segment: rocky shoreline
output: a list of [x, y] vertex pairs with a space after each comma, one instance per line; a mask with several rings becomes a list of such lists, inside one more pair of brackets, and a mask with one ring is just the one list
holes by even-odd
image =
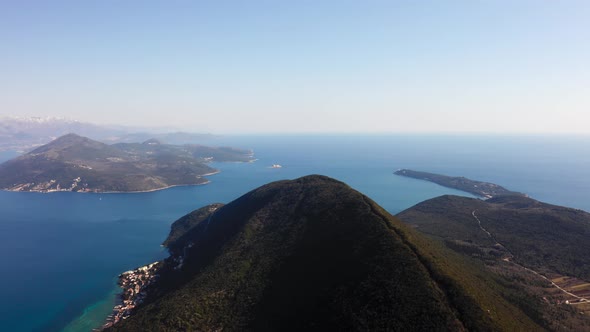
[[161, 262], [154, 262], [154, 263], [131, 270], [120, 274], [118, 284], [123, 290], [117, 299], [117, 303], [113, 309], [113, 313], [108, 317], [106, 323], [101, 327], [104, 329], [112, 326], [120, 321], [129, 317], [135, 307], [140, 304], [145, 300], [146, 294], [145, 289], [158, 279], [158, 272], [161, 266]]

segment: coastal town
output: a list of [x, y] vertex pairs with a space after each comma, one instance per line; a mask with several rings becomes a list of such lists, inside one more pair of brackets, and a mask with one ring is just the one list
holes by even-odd
[[112, 314], [108, 317], [107, 322], [101, 327], [104, 329], [112, 326], [120, 321], [129, 317], [133, 309], [144, 301], [146, 296], [145, 289], [159, 278], [157, 273], [161, 266], [161, 262], [155, 262], [145, 266], [143, 266], [133, 270], [127, 271], [119, 275], [119, 285], [123, 290], [119, 299], [120, 303], [115, 306]]

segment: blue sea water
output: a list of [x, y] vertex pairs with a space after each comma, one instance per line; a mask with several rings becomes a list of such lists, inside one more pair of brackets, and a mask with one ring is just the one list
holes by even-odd
[[[443, 194], [470, 195], [426, 182], [392, 175], [399, 167], [468, 177], [496, 183], [547, 202], [590, 210], [590, 137], [556, 137], [442, 136], [396, 135], [372, 136], [316, 135], [312, 136], [258, 136], [224, 137], [207, 143], [254, 149], [259, 160], [253, 163], [215, 163], [222, 173], [210, 177], [211, 183], [203, 186], [177, 187], [149, 193], [128, 194], [24, 193], [0, 192], [0, 326], [7, 331], [88, 331], [102, 323], [111, 310], [117, 290], [116, 281], [118, 273], [164, 258], [167, 254], [160, 245], [167, 235], [172, 222], [186, 213], [209, 203], [230, 201], [263, 184], [280, 179], [290, 179], [309, 174], [324, 174], [342, 180], [370, 197], [394, 214], [423, 200]], [[279, 163], [284, 167], [274, 170], [268, 166]]]

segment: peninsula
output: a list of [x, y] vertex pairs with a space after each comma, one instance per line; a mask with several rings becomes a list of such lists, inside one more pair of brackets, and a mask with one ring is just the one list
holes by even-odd
[[0, 165], [0, 189], [12, 191], [47, 192], [63, 191], [86, 192], [132, 192], [151, 191], [175, 186], [204, 184], [209, 181], [204, 177], [219, 172], [206, 164], [215, 161], [249, 162], [254, 160], [252, 151], [243, 150], [226, 147], [210, 147], [199, 145], [176, 145], [164, 144], [153, 138], [142, 143], [122, 143], [110, 145], [74, 134], [69, 134], [56, 139], [30, 152], [8, 161]]
[[454, 177], [432, 173], [417, 171], [406, 169], [401, 169], [394, 172], [397, 175], [423, 180], [435, 183], [442, 186], [467, 192], [479, 197], [487, 199], [497, 196], [513, 195], [520, 196], [526, 196], [525, 194], [517, 192], [511, 191], [499, 185], [491, 183], [473, 180], [463, 177]]

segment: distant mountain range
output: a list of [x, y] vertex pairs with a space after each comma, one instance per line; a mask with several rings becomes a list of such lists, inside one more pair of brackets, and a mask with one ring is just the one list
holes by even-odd
[[153, 138], [169, 144], [177, 144], [198, 143], [213, 137], [213, 135], [196, 133], [151, 131], [143, 128], [136, 128], [121, 126], [108, 126], [92, 124], [64, 118], [52, 117], [5, 117], [0, 119], [0, 151], [28, 151], [41, 145], [46, 144], [56, 138], [70, 133], [74, 133], [106, 143], [133, 142], [141, 142]]
[[201, 208], [175, 222], [166, 243], [171, 255], [164, 261], [124, 273], [120, 278], [125, 292], [123, 304], [117, 307], [116, 324], [108, 328], [113, 331], [372, 331], [543, 331], [546, 326], [532, 318], [518, 299], [507, 296], [515, 292], [476, 261], [458, 254], [438, 241], [429, 238], [392, 216], [370, 199], [341, 182], [322, 176], [313, 175], [289, 181], [274, 182], [254, 190], [226, 205], [218, 204]]
[[253, 160], [253, 152], [226, 147], [210, 147], [199, 145], [176, 145], [164, 144], [154, 138], [143, 143], [121, 143], [110, 145], [74, 134], [67, 134], [12, 160], [0, 164], [0, 188], [13, 191], [37, 191], [41, 192], [62, 191], [99, 192], [131, 192], [155, 190], [177, 185], [189, 185], [202, 184], [207, 182], [204, 176], [218, 171], [205, 164], [212, 161], [232, 161], [247, 162]]

